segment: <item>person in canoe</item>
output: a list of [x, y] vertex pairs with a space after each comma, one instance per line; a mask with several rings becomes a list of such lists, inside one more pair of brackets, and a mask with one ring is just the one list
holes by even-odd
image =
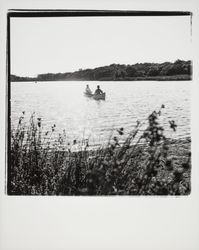
[[92, 95], [92, 92], [89, 86], [90, 85], [86, 85], [85, 93], [89, 95]]
[[99, 85], [97, 85], [97, 89], [95, 91], [95, 95], [98, 95], [103, 94], [103, 91], [101, 90]]

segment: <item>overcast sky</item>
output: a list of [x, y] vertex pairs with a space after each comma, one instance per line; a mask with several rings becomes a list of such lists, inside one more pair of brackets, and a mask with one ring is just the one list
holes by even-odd
[[46, 73], [71, 72], [80, 69], [92, 68], [100, 66], [109, 65], [113, 63], [126, 64], [131, 64], [143, 62], [155, 62], [174, 61], [177, 59], [182, 59], [187, 60], [191, 59], [190, 47], [191, 43], [190, 26], [190, 16], [179, 16], [177, 17], [64, 17], [54, 18], [11, 18], [11, 73], [16, 75], [25, 76], [34, 76], [41, 73]]

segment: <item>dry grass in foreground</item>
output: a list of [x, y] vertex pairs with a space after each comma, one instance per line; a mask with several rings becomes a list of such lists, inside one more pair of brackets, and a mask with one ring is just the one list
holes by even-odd
[[[124, 143], [120, 144], [120, 138], [125, 132], [124, 127], [117, 130], [118, 136], [111, 138], [107, 145], [96, 150], [89, 150], [89, 141], [77, 152], [72, 152], [65, 140], [65, 135], [60, 135], [56, 142], [52, 142], [51, 137], [55, 129], [55, 124], [50, 131], [44, 134], [42, 129], [41, 118], [36, 118], [32, 115], [28, 126], [23, 123], [24, 114], [20, 117], [17, 129], [12, 130], [11, 138], [10, 161], [11, 163], [8, 169], [8, 194], [11, 195], [188, 195], [191, 189], [190, 184], [191, 161], [190, 144], [190, 138], [178, 140], [171, 140], [166, 138], [164, 134], [164, 129], [159, 122], [159, 117], [164, 106], [163, 104], [158, 112], [154, 111], [147, 119], [148, 125], [140, 137], [136, 137], [143, 124], [139, 122], [132, 129], [131, 133], [129, 133]], [[177, 126], [174, 121], [169, 121], [171, 129], [175, 132]], [[75, 139], [73, 143], [77, 143]]]

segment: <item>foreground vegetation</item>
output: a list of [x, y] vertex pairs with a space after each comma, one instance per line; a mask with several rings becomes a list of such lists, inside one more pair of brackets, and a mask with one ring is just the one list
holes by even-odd
[[[153, 112], [144, 122], [137, 122], [136, 126], [132, 127], [132, 131], [126, 136], [124, 128], [120, 128], [116, 131], [117, 135], [110, 138], [106, 145], [95, 150], [90, 149], [89, 141], [78, 144], [79, 150], [75, 152], [72, 149], [72, 145], [66, 141], [66, 136], [65, 132], [58, 136], [57, 140], [51, 140], [52, 136], [56, 128], [55, 124], [52, 126], [51, 131], [45, 132], [42, 127], [42, 120], [32, 115], [28, 126], [24, 121], [25, 111], [19, 120], [18, 127], [12, 130], [10, 156], [10, 165], [8, 171], [8, 194], [11, 195], [185, 195], [189, 194], [191, 189], [190, 184], [191, 159], [190, 146], [190, 139], [173, 140], [165, 138], [164, 130], [159, 121], [164, 104], [159, 110]], [[168, 121], [170, 125], [171, 129], [175, 133], [177, 126], [174, 121]], [[138, 135], [143, 127], [145, 121], [147, 126], [139, 137]], [[122, 137], [126, 138], [124, 143], [120, 143]], [[77, 144], [75, 139], [72, 144]]]
[[174, 80], [172, 81], [181, 80], [191, 80], [191, 76], [192, 66], [190, 61], [177, 60], [173, 63], [169, 62], [159, 63], [138, 63], [133, 65], [117, 64], [112, 64], [108, 66], [93, 68], [95, 69], [86, 69], [84, 70], [80, 69], [74, 72], [58, 73], [53, 73], [39, 74], [36, 78], [26, 77], [22, 77], [11, 75], [11, 81], [72, 81], [82, 80], [91, 81], [123, 81], [154, 80], [158, 80], [162, 81], [167, 80]]

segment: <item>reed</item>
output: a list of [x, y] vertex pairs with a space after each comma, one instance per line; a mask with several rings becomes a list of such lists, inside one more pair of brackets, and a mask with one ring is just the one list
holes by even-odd
[[[189, 195], [191, 188], [190, 181], [191, 165], [190, 140], [179, 140], [173, 141], [165, 137], [164, 130], [159, 121], [164, 105], [162, 105], [160, 109], [149, 115], [144, 122], [139, 122], [134, 126], [132, 126], [132, 131], [126, 135], [124, 127], [116, 130], [117, 135], [110, 138], [105, 146], [100, 147], [95, 150], [91, 149], [88, 141], [78, 144], [79, 150], [75, 152], [72, 149], [66, 138], [66, 131], [59, 135], [56, 140], [51, 140], [57, 125], [52, 126], [50, 131], [45, 132], [42, 125], [42, 119], [32, 114], [27, 125], [24, 121], [25, 111], [20, 118], [16, 129], [12, 129], [11, 136], [11, 147], [10, 152], [11, 166], [9, 167], [8, 194], [13, 195]], [[174, 121], [168, 121], [170, 125], [171, 130], [175, 133], [177, 126]], [[125, 136], [125, 142], [121, 143], [123, 136]], [[78, 143], [75, 139], [72, 144]], [[142, 130], [144, 131], [139, 135]]]

